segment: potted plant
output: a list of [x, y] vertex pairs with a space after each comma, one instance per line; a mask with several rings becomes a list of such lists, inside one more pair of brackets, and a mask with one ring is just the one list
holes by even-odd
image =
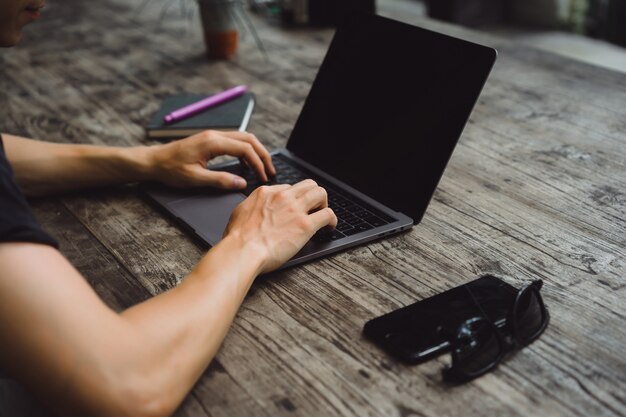
[[268, 58], [263, 44], [246, 13], [241, 0], [196, 0], [199, 9], [205, 43], [207, 52], [207, 56], [211, 59], [226, 59], [230, 58], [236, 54], [239, 43], [239, 32], [240, 26], [245, 25], [250, 33], [251, 33], [258, 48]]
[[239, 40], [239, 31], [236, 23], [237, 13], [242, 12], [242, 6], [238, 0], [197, 0], [199, 8], [205, 42], [208, 56], [214, 59], [226, 59], [232, 57], [237, 51]]

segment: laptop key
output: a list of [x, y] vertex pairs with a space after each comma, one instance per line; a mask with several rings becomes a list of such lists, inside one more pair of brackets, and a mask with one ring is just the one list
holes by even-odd
[[360, 208], [358, 209], [353, 211], [352, 214], [361, 218], [363, 218], [371, 216], [373, 214], [368, 211], [362, 208]]
[[334, 207], [331, 202], [329, 205], [332, 210], [334, 211], [335, 215], [339, 218], [344, 218], [350, 214], [342, 208]]
[[337, 240], [341, 238], [347, 236], [336, 229], [332, 230], [326, 228], [322, 228], [312, 237], [312, 241], [320, 243], [327, 242]]
[[381, 226], [384, 225], [389, 223], [380, 218], [376, 216], [371, 216], [363, 219], [366, 222], [370, 224], [375, 227]]
[[349, 224], [344, 221], [340, 221], [335, 229], [341, 232], [344, 232], [353, 228], [353, 226]]
[[363, 222], [356, 225], [354, 225], [353, 229], [348, 230], [344, 232], [345, 234], [349, 236], [358, 233], [369, 230], [373, 228], [373, 226], [367, 223]]
[[362, 221], [359, 217], [354, 215], [355, 214], [347, 213], [343, 216], [340, 216], [341, 219], [348, 223], [353, 224], [359, 223]]

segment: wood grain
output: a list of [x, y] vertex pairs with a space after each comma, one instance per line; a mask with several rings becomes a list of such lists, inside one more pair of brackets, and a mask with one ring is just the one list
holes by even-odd
[[[381, 14], [497, 47], [500, 55], [423, 221], [410, 232], [265, 277], [256, 281], [219, 353], [182, 406], [176, 416], [442, 416], [526, 416], [626, 416], [625, 250], [626, 228], [626, 76], [405, 12], [388, 0], [381, 3]], [[216, 91], [235, 84], [249, 84], [259, 99], [250, 128], [269, 148], [285, 144], [334, 32], [330, 28], [284, 28], [253, 18], [270, 56], [266, 61], [248, 36], [233, 61], [206, 61], [197, 20], [187, 18], [186, 8], [170, 7], [161, 24], [158, 19], [169, 1], [151, 1], [140, 11], [140, 1], [107, 0], [87, 3], [71, 0], [49, 3], [43, 19], [28, 28], [22, 46], [0, 52], [0, 130], [52, 141], [120, 145], [150, 144], [142, 129], [164, 96], [185, 91]], [[496, 371], [459, 388], [443, 385], [439, 371], [449, 358], [443, 357], [413, 368], [392, 360], [361, 336], [362, 325], [372, 317], [454, 287], [484, 273], [493, 273], [518, 286], [540, 277], [545, 283], [543, 293], [552, 318], [545, 335], [529, 347], [508, 358]], [[133, 185], [65, 195], [33, 202], [39, 221], [61, 241], [61, 249], [110, 306], [118, 311], [177, 285], [206, 250], [149, 203]]]

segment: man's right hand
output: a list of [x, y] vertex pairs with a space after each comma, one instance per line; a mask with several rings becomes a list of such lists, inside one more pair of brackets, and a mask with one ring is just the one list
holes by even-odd
[[318, 230], [325, 226], [336, 227], [337, 219], [333, 211], [328, 207], [327, 194], [325, 190], [312, 180], [305, 180], [292, 186], [288, 185], [263, 186], [258, 188], [234, 210], [223, 237], [237, 240], [242, 248], [249, 247], [262, 257], [261, 273], [272, 271], [294, 256]]

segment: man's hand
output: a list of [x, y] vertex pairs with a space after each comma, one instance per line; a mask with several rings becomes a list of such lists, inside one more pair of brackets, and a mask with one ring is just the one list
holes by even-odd
[[246, 184], [244, 179], [230, 173], [210, 171], [206, 168], [208, 161], [219, 155], [229, 155], [237, 157], [256, 172], [261, 180], [267, 180], [267, 176], [276, 174], [269, 153], [254, 135], [242, 132], [205, 131], [196, 135], [167, 144], [152, 146], [120, 147], [50, 143], [4, 134], [3, 139], [7, 157], [13, 168], [16, 180], [24, 193], [28, 195], [44, 195], [63, 191], [104, 185], [153, 180], [177, 187], [212, 186], [227, 189], [245, 188]]
[[261, 256], [261, 266], [260, 273], [268, 272], [277, 268], [296, 254], [313, 235], [316, 231], [325, 226], [336, 227], [337, 219], [333, 211], [328, 207], [327, 192], [312, 180], [305, 180], [292, 186], [288, 185], [264, 186], [258, 188], [234, 210], [224, 235], [224, 239], [237, 241], [242, 249], [251, 248], [253, 253]]
[[148, 159], [148, 168], [149, 176], [163, 183], [177, 187], [210, 186], [226, 189], [239, 189], [247, 187], [244, 179], [232, 173], [212, 171], [206, 168], [208, 161], [220, 155], [228, 155], [237, 157], [254, 170], [261, 180], [268, 181], [268, 174], [272, 176], [276, 174], [269, 152], [253, 134], [242, 132], [222, 132], [209, 130], [187, 138], [166, 144], [148, 148], [150, 152]]

